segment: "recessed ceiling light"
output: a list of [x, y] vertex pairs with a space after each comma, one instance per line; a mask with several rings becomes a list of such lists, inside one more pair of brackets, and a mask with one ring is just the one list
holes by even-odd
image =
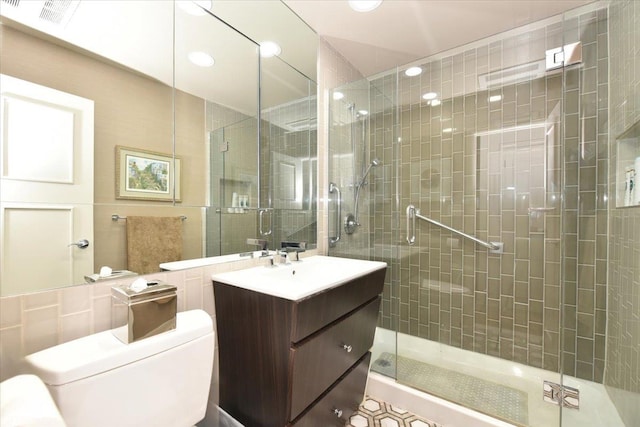
[[441, 101], [437, 99], [433, 99], [432, 101], [431, 99], [430, 105], [433, 106], [437, 106], [441, 104]]
[[489, 97], [489, 102], [497, 102], [501, 100], [502, 98], [502, 96], [500, 95], [494, 95]]
[[196, 65], [203, 67], [209, 67], [214, 65], [215, 61], [213, 57], [205, 52], [199, 51], [189, 52], [188, 56], [189, 60]]
[[420, 67], [411, 67], [406, 70], [405, 71], [405, 75], [411, 77], [419, 75], [422, 73], [422, 68]]
[[369, 114], [370, 113], [366, 110], [358, 110], [358, 114], [363, 115], [361, 116], [365, 116]]
[[382, 2], [382, 0], [349, 0], [348, 3], [351, 8], [355, 11], [360, 12], [368, 12], [373, 10], [377, 8]]
[[262, 58], [267, 58], [279, 55], [281, 53], [281, 49], [279, 45], [272, 41], [265, 41], [260, 43], [260, 54]]
[[426, 100], [432, 100], [436, 98], [437, 98], [437, 93], [433, 92], [428, 92], [423, 95], [422, 98]]
[[341, 92], [337, 91], [333, 93], [333, 99], [335, 100], [339, 100], [343, 99], [345, 95]]
[[450, 133], [455, 129], [451, 128], [446, 128], [441, 131], [444, 133]]
[[206, 14], [205, 9], [210, 10], [212, 6], [212, 0], [179, 0], [175, 2], [179, 8], [188, 13], [195, 16], [201, 16]]

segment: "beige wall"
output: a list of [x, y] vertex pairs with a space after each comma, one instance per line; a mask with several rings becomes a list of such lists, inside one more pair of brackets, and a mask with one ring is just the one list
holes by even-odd
[[125, 224], [111, 222], [111, 214], [166, 216], [184, 215], [188, 217], [184, 229], [184, 259], [202, 257], [202, 226], [200, 211], [206, 200], [206, 182], [202, 179], [207, 169], [204, 100], [180, 91], [175, 91], [176, 139], [176, 154], [182, 159], [182, 173], [181, 180], [182, 202], [173, 207], [171, 202], [159, 202], [120, 200], [115, 199], [115, 145], [135, 147], [171, 155], [173, 151], [173, 88], [145, 76], [21, 32], [1, 24], [1, 43], [0, 72], [9, 75], [93, 100], [95, 105], [94, 159], [95, 193], [94, 232], [95, 266], [108, 265], [116, 269], [126, 268]]
[[[623, 420], [627, 426], [640, 425], [640, 324], [637, 319], [640, 312], [640, 207], [617, 208], [613, 199], [609, 205], [609, 214], [611, 219], [609, 247], [608, 303], [607, 352], [605, 378], [607, 389]], [[615, 138], [640, 121], [640, 68], [638, 64], [640, 45], [640, 2], [632, 0], [615, 0], [610, 7], [610, 109], [610, 131], [612, 154], [609, 164], [610, 194], [617, 194], [616, 169], [616, 143]]]
[[[22, 373], [22, 360], [25, 355], [70, 340], [109, 329], [111, 325], [111, 303], [110, 290], [111, 286], [130, 283], [130, 281], [108, 281], [91, 285], [82, 285], [30, 294], [0, 298], [0, 380]], [[263, 260], [251, 259], [238, 262], [174, 272], [146, 275], [146, 279], [157, 278], [178, 286], [178, 311], [202, 308], [215, 320], [215, 314], [211, 274], [245, 268], [261, 264]], [[111, 213], [127, 215], [137, 211], [139, 203], [107, 203], [96, 205], [96, 229], [103, 229], [105, 234], [117, 236], [112, 249], [105, 250], [101, 255], [107, 264], [114, 265], [118, 258], [118, 246], [124, 243], [124, 224], [111, 222]], [[345, 81], [353, 76], [344, 74], [344, 61], [323, 42], [324, 55], [319, 68], [321, 77], [319, 91], [327, 95], [326, 87], [332, 87], [341, 79]], [[164, 212], [169, 210], [177, 215], [187, 215], [190, 228], [192, 219], [200, 221], [200, 208], [159, 206], [155, 204], [146, 208], [142, 214], [158, 210]], [[319, 135], [319, 165], [326, 164], [327, 135], [323, 130]], [[217, 360], [214, 369], [210, 402], [217, 403]], [[319, 218], [325, 217], [325, 221], [319, 220], [319, 236], [326, 233], [326, 212], [319, 210]], [[7, 31], [3, 31], [2, 58], [3, 62], [1, 71], [10, 74], [4, 67], [5, 43]], [[326, 246], [322, 249], [307, 252], [302, 256], [310, 256], [319, 253], [326, 253]], [[216, 425], [211, 413], [201, 425]], [[318, 129], [326, 129], [325, 123], [327, 118], [326, 113], [319, 121]], [[326, 172], [321, 176], [319, 171], [319, 183], [326, 182]], [[326, 185], [322, 184], [319, 195], [326, 194]], [[95, 178], [113, 181], [112, 175]], [[113, 152], [108, 152], [109, 160], [115, 156]], [[326, 243], [326, 239], [318, 241], [320, 246]], [[324, 99], [322, 105], [329, 106]], [[318, 200], [326, 200], [321, 195]]]

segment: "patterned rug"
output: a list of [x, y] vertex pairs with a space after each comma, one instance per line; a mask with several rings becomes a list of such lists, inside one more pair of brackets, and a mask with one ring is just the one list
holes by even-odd
[[352, 415], [345, 427], [444, 427], [441, 425], [416, 416], [402, 409], [398, 408], [380, 400], [367, 396], [357, 412]]
[[[476, 377], [400, 356], [396, 358], [393, 354], [385, 352], [373, 363], [371, 369], [384, 375], [396, 378], [399, 382], [502, 420], [521, 426], [528, 426], [528, 397], [526, 393], [520, 390], [497, 383], [481, 379]], [[397, 363], [397, 377], [396, 376], [396, 361]]]

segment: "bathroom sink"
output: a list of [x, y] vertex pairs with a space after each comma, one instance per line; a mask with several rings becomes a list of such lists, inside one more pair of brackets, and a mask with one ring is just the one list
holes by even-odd
[[215, 281], [295, 301], [336, 286], [386, 267], [386, 263], [382, 262], [323, 256], [313, 256], [286, 264], [267, 265], [225, 273], [215, 274], [211, 277]]
[[0, 426], [65, 427], [66, 425], [49, 393], [45, 384], [36, 375], [18, 375], [0, 383]]

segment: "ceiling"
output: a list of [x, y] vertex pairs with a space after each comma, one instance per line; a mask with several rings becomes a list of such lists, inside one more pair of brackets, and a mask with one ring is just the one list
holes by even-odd
[[[165, 0], [74, 0], [54, 2], [47, 0], [0, 0], [0, 24], [10, 26], [72, 49], [98, 56], [186, 92], [231, 108], [249, 115], [255, 115], [258, 107], [259, 66], [262, 73], [263, 90], [260, 98], [262, 109], [308, 97], [309, 87], [306, 77], [287, 65], [284, 61], [294, 64], [305, 75], [315, 80], [317, 50], [309, 47], [317, 45], [317, 35], [285, 6], [279, 1], [244, 0], [240, 1], [218, 0], [211, 2], [211, 12], [223, 19], [228, 25], [204, 12], [193, 14], [181, 6], [191, 1], [174, 2]], [[277, 40], [284, 51], [280, 57], [259, 59], [257, 43], [265, 40]], [[213, 67], [199, 67], [187, 60], [191, 50], [210, 53], [216, 61]]]
[[592, 2], [592, 0], [386, 0], [375, 10], [367, 13], [357, 12], [350, 8], [346, 0], [282, 0], [366, 77], [434, 54], [543, 19]]

